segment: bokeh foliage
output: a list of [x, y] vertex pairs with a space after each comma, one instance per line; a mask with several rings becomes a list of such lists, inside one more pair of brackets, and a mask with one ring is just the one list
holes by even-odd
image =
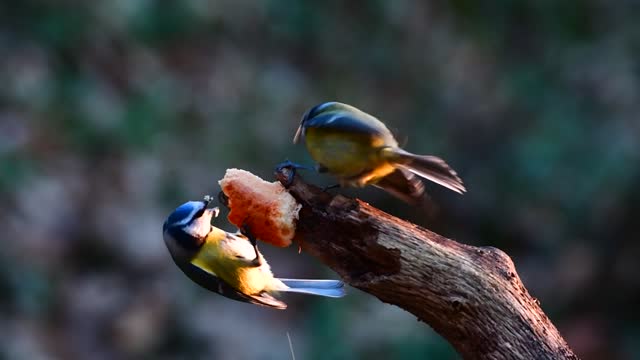
[[[437, 154], [448, 160], [464, 179], [470, 192], [462, 197], [430, 185], [431, 201], [423, 208], [411, 208], [376, 190], [344, 190], [389, 211], [468, 244], [497, 246], [511, 254], [525, 283], [578, 354], [586, 359], [639, 358], [640, 246], [635, 217], [640, 211], [640, 197], [635, 187], [640, 180], [640, 56], [639, 5], [633, 1], [455, 1], [445, 2], [379, 1], [228, 1], [185, 0], [25, 1], [0, 3], [0, 223], [3, 247], [0, 254], [0, 358], [175, 358], [278, 359], [290, 357], [286, 333], [290, 332], [298, 358], [457, 358], [453, 351], [440, 337], [408, 314], [355, 291], [339, 302], [289, 296], [290, 310], [278, 313], [229, 301], [195, 287], [173, 266], [161, 240], [160, 228], [166, 214], [179, 203], [218, 191], [216, 182], [230, 166], [248, 169], [268, 179], [275, 164], [283, 159], [310, 162], [302, 147], [290, 143], [304, 109], [328, 99], [350, 103], [384, 119], [412, 152]], [[282, 276], [335, 276], [315, 261], [293, 250], [264, 249], [276, 273]], [[327, 177], [305, 174], [308, 179], [329, 185]]]

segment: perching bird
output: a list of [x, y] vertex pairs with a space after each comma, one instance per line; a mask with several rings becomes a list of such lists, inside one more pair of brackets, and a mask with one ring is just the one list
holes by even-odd
[[383, 189], [401, 199], [413, 204], [424, 194], [424, 185], [415, 175], [425, 178], [461, 194], [466, 191], [462, 181], [453, 170], [440, 157], [415, 155], [400, 148], [397, 141], [385, 125], [375, 117], [349, 105], [337, 102], [327, 102], [315, 106], [305, 113], [294, 137], [294, 144], [303, 139], [310, 154], [317, 163], [318, 172], [327, 172], [338, 178], [341, 186], [363, 187], [367, 185], [373, 185]]
[[344, 297], [344, 284], [337, 280], [313, 280], [279, 279], [274, 277], [266, 261], [255, 245], [255, 237], [229, 233], [211, 225], [212, 218], [218, 216], [218, 208], [206, 209], [210, 199], [206, 198], [205, 201], [188, 201], [173, 211], [163, 225], [163, 235], [165, 243], [174, 261], [185, 274], [200, 286], [229, 298], [240, 301], [281, 309], [285, 309], [287, 305], [270, 295], [279, 292], [294, 292], [331, 297]]

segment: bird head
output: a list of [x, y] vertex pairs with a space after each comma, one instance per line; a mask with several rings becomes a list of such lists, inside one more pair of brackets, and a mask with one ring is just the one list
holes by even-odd
[[202, 201], [190, 201], [183, 204], [176, 208], [168, 217], [163, 226], [163, 233], [165, 242], [173, 256], [179, 255], [178, 252], [191, 251], [195, 251], [200, 248], [212, 228], [211, 222], [212, 218], [217, 217], [220, 209], [216, 208], [206, 209], [209, 202], [209, 197]]
[[319, 116], [338, 111], [343, 110], [348, 110], [352, 108], [351, 106], [341, 103], [332, 101], [330, 102], [325, 102], [317, 105], [308, 110], [303, 116], [299, 126], [294, 137], [293, 142], [295, 144], [299, 142], [300, 138], [304, 138], [305, 132], [305, 127], [308, 122], [313, 119]]

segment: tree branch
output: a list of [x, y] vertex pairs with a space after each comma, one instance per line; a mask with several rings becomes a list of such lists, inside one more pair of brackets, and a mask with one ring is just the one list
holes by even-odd
[[[455, 242], [416, 225], [394, 217], [361, 201], [326, 193], [296, 176], [288, 190], [302, 205], [296, 231], [296, 238], [303, 250], [318, 258], [335, 271], [349, 284], [377, 297], [384, 302], [396, 305], [415, 315], [418, 319], [428, 324], [448, 341], [466, 359], [578, 359], [539, 306], [539, 302], [529, 294], [517, 274], [512, 260], [501, 250], [490, 247], [475, 247]], [[288, 172], [286, 168], [275, 174], [283, 184]]]

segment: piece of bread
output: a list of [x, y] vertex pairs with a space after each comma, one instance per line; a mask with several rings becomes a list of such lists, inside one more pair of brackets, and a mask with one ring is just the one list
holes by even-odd
[[218, 182], [228, 199], [228, 205], [230, 209], [228, 220], [239, 228], [246, 225], [254, 236], [264, 242], [280, 247], [286, 247], [290, 245], [295, 234], [295, 228], [301, 206], [278, 181], [270, 183], [247, 171], [239, 169], [228, 169], [223, 179]]

